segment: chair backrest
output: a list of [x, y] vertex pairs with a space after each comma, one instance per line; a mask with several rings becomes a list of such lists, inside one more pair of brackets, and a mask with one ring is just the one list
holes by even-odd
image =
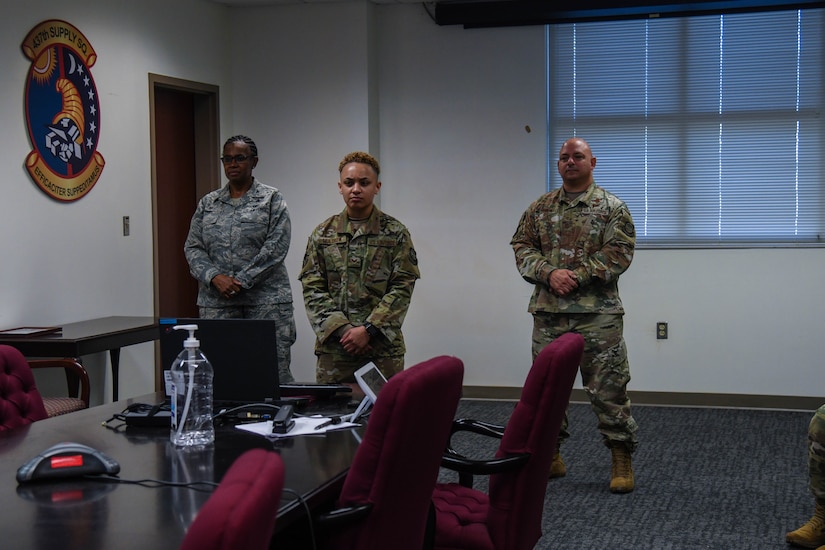
[[13, 347], [6, 345], [0, 345], [0, 432], [18, 428], [47, 417], [42, 398], [36, 386], [34, 377], [27, 361], [20, 351]]
[[284, 464], [279, 454], [260, 448], [245, 451], [228, 469], [219, 485], [203, 506], [189, 528], [181, 545], [180, 550], [260, 550], [269, 549], [284, 483]]
[[550, 467], [556, 448], [558, 432], [568, 405], [573, 385], [583, 353], [584, 339], [580, 334], [567, 333], [547, 345], [537, 356], [528, 375], [519, 400], [508, 422], [496, 456], [501, 457], [527, 452], [532, 456], [525, 466], [516, 471], [491, 475], [489, 481], [490, 508], [486, 524], [495, 548], [508, 549], [532, 549], [541, 536], [541, 522]]
[[461, 395], [464, 369], [462, 361], [454, 356], [439, 356], [411, 367], [392, 377], [382, 389], [369, 418], [366, 429], [339, 497], [339, 506], [354, 506], [371, 503], [373, 507], [365, 519], [341, 532], [333, 541], [332, 548], [342, 549], [389, 548], [395, 550], [420, 549], [423, 545], [432, 495], [440, 466], [440, 459], [447, 445], [451, 427]]

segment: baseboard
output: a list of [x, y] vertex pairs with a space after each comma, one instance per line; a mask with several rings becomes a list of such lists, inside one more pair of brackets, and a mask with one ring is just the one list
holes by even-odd
[[[633, 405], [679, 406], [690, 407], [740, 408], [799, 410], [814, 411], [825, 402], [825, 397], [763, 395], [699, 393], [630, 391], [630, 398]], [[521, 387], [463, 386], [463, 397], [474, 399], [519, 400]], [[571, 398], [571, 402], [587, 403], [589, 401], [583, 389], [574, 389]]]

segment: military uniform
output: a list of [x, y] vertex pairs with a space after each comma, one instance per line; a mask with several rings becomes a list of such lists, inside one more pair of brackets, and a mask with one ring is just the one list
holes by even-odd
[[795, 530], [787, 533], [785, 538], [787, 543], [807, 548], [817, 548], [817, 550], [825, 550], [825, 405], [821, 405], [815, 413], [810, 422], [808, 430], [808, 460], [809, 488], [815, 499], [815, 510], [811, 518], [804, 524]]
[[809, 427], [808, 435], [809, 443], [809, 484], [811, 492], [818, 501], [825, 502], [825, 405], [821, 405], [812, 418]]
[[[285, 200], [277, 189], [263, 184], [253, 177], [252, 187], [241, 197], [236, 199], [231, 198], [228, 185], [205, 196], [201, 199], [193, 216], [184, 249], [191, 273], [199, 282], [197, 304], [203, 318], [261, 318], [278, 320], [277, 345], [281, 383], [294, 381], [290, 369], [290, 349], [295, 340], [295, 329], [290, 282], [284, 261], [289, 248], [291, 236], [291, 224]], [[240, 280], [242, 291], [231, 298], [226, 298], [210, 283], [218, 273]]]
[[[409, 232], [401, 222], [373, 207], [371, 215], [356, 228], [348, 218], [346, 210], [325, 220], [310, 235], [299, 279], [302, 283], [304, 300], [309, 321], [316, 335], [315, 353], [319, 358], [317, 377], [319, 382], [354, 382], [352, 375], [358, 366], [374, 360], [387, 377], [403, 369], [403, 357], [406, 350], [401, 327], [408, 309], [415, 282], [420, 276], [416, 254]], [[339, 342], [340, 331], [348, 325], [359, 326], [369, 322], [381, 333], [370, 339], [371, 353], [365, 357], [347, 354]]]
[[[532, 203], [522, 216], [511, 242], [519, 272], [524, 279], [535, 285], [528, 308], [534, 319], [532, 352], [535, 359], [541, 349], [561, 334], [572, 331], [581, 333], [585, 339], [585, 349], [581, 366], [582, 382], [599, 422], [599, 428], [608, 446], [621, 441], [632, 451], [637, 445], [636, 435], [637, 425], [631, 414], [626, 389], [630, 377], [626, 346], [623, 336], [623, 307], [618, 291], [618, 278], [631, 264], [635, 245], [635, 230], [631, 215], [625, 203], [594, 183], [580, 195], [570, 199], [562, 188], [549, 192]], [[574, 271], [579, 286], [566, 296], [557, 296], [548, 285], [549, 273], [558, 268]], [[561, 441], [568, 436], [566, 416], [559, 437]]]

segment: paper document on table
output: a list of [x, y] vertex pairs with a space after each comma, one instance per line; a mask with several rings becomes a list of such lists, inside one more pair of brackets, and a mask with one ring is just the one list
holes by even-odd
[[239, 429], [267, 437], [281, 438], [302, 435], [318, 435], [323, 434], [328, 431], [354, 427], [360, 424], [345, 421], [316, 428], [331, 420], [330, 417], [316, 416], [309, 417], [293, 417], [295, 424], [289, 432], [285, 433], [272, 433], [272, 421], [265, 421], [253, 423], [240, 424], [236, 426]]

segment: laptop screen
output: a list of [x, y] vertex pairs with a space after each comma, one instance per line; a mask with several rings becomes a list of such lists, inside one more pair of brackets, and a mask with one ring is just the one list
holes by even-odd
[[160, 318], [160, 333], [161, 358], [163, 370], [169, 370], [178, 354], [183, 350], [183, 342], [188, 335], [188, 330], [173, 330], [174, 325], [196, 324], [195, 336], [200, 342], [200, 349], [214, 368], [213, 398], [216, 403], [259, 403], [280, 399], [280, 389], [278, 377], [278, 363], [276, 347], [276, 320], [238, 319]]

